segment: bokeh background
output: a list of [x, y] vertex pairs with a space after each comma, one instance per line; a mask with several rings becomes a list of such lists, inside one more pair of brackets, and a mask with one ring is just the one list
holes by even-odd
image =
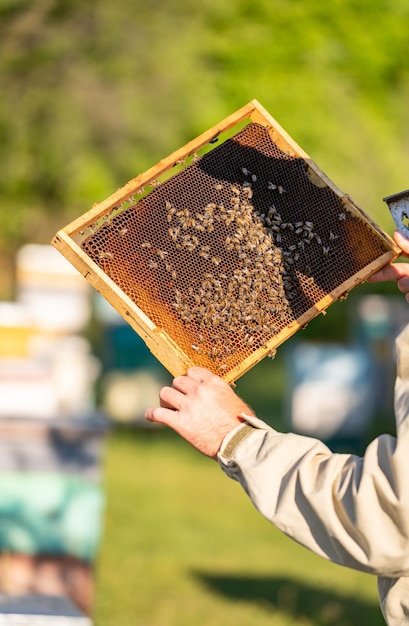
[[[1, 0], [0, 13], [0, 301], [14, 304], [22, 291], [17, 269], [19, 254], [29, 246], [47, 246], [56, 231], [188, 141], [255, 97], [343, 191], [348, 194], [390, 235], [394, 227], [383, 197], [409, 188], [409, 3], [405, 0], [307, 0], [143, 1]], [[92, 616], [96, 625], [209, 626], [223, 623], [272, 625], [381, 624], [374, 578], [325, 563], [280, 535], [255, 513], [237, 486], [228, 482], [214, 464], [198, 456], [169, 432], [145, 427], [140, 415], [168, 377], [137, 338], [93, 293], [86, 291], [91, 313], [75, 331], [77, 344], [47, 343], [47, 363], [55, 365], [56, 351], [71, 358], [76, 348], [84, 357], [79, 370], [89, 385], [87, 403], [80, 404], [74, 419], [102, 412], [111, 423], [103, 458], [95, 457], [103, 471], [104, 510], [92, 513], [102, 518], [102, 536], [92, 555]], [[262, 362], [237, 382], [237, 391], [272, 425], [324, 436], [334, 450], [362, 453], [370, 438], [385, 430], [393, 434], [392, 393], [394, 366], [393, 339], [409, 316], [395, 284], [358, 286], [345, 302], [335, 304], [296, 338], [280, 348], [275, 361]], [[11, 354], [2, 350], [3, 383], [13, 368], [26, 367], [31, 354]], [[327, 428], [335, 407], [342, 406], [337, 423], [354, 423], [356, 428]], [[317, 419], [297, 423], [296, 399]], [[318, 404], [327, 389], [332, 389], [334, 404]], [[60, 407], [50, 419], [73, 417]], [[54, 299], [53, 319], [62, 312]], [[11, 328], [10, 307], [3, 325]], [[40, 480], [39, 493], [50, 489]], [[356, 399], [356, 388], [366, 390]]]

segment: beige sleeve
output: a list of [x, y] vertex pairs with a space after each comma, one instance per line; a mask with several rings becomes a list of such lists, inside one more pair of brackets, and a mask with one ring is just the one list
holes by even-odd
[[409, 403], [409, 382], [402, 368], [396, 384], [395, 407], [398, 430], [398, 438], [383, 434], [369, 445], [363, 457], [332, 453], [320, 440], [291, 433], [280, 433], [259, 422], [239, 427], [225, 440], [219, 454], [219, 463], [228, 476], [240, 482], [258, 510], [287, 535], [316, 553], [339, 564], [375, 574], [390, 577], [409, 576], [409, 431], [406, 419]]

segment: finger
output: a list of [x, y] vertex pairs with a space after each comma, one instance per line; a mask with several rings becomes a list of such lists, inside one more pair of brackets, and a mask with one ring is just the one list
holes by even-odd
[[397, 285], [399, 290], [404, 293], [408, 293], [409, 291], [409, 276], [406, 276], [397, 281]]
[[409, 256], [409, 240], [397, 230], [394, 233], [394, 239], [396, 243], [401, 249], [403, 253], [402, 256]]
[[395, 263], [386, 266], [377, 272], [367, 279], [367, 282], [380, 282], [385, 281], [398, 280], [403, 277], [409, 276], [409, 263]]
[[[166, 403], [162, 396], [165, 395], [163, 394], [164, 388], [162, 388], [159, 393], [160, 403], [162, 407], [167, 408], [174, 408], [170, 406], [172, 405], [168, 405], [167, 401]], [[166, 396], [166, 391], [165, 393]]]
[[181, 376], [175, 377], [172, 383], [172, 387], [182, 393], [186, 395], [193, 392], [200, 382], [191, 378], [187, 376]]
[[187, 372], [187, 376], [196, 381], [200, 383], [207, 382], [216, 376], [211, 371], [206, 368], [200, 367], [190, 367]]
[[169, 409], [175, 409], [179, 410], [182, 404], [185, 397], [185, 394], [172, 387], [164, 387], [159, 391], [160, 404], [162, 408]]
[[174, 423], [176, 415], [176, 411], [162, 407], [150, 407], [146, 409], [145, 415], [145, 419], [150, 422], [159, 423], [170, 426]]

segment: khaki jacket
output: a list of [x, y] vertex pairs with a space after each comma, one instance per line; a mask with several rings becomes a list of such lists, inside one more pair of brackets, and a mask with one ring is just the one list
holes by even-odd
[[378, 577], [378, 589], [381, 607], [386, 623], [390, 626], [409, 624], [409, 343], [409, 325], [397, 338], [397, 376], [395, 386], [395, 413], [397, 436], [383, 435], [371, 442], [363, 456], [333, 453], [320, 440], [291, 433], [279, 433], [257, 418], [248, 416], [247, 423], [239, 426], [225, 438], [218, 457], [219, 463], [227, 475], [240, 483], [258, 510], [278, 528], [290, 537], [319, 555], [338, 564], [373, 574]]

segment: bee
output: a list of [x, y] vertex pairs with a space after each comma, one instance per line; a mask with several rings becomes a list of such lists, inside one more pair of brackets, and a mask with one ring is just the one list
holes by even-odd
[[270, 190], [275, 190], [277, 189], [277, 185], [269, 181], [268, 180], [267, 187]]
[[345, 221], [346, 219], [346, 214], [344, 213], [340, 213], [338, 216], [339, 221]]
[[221, 190], [223, 189], [223, 185], [220, 183], [217, 184], [213, 187], [217, 190]]
[[165, 206], [167, 210], [170, 210], [172, 207], [172, 205], [170, 201], [168, 200], [165, 201]]
[[240, 191], [237, 187], [233, 186], [231, 188], [232, 193], [236, 196], [239, 196], [240, 195]]
[[179, 228], [169, 228], [168, 231], [168, 233], [170, 237], [173, 241], [176, 241], [179, 233]]
[[326, 257], [328, 256], [330, 249], [328, 246], [323, 246], [322, 251], [323, 251], [323, 255]]
[[278, 191], [280, 195], [287, 192], [286, 191], [283, 187], [284, 186], [278, 185]]
[[113, 254], [109, 252], [106, 252], [100, 251], [98, 254], [99, 259], [111, 259], [113, 258]]
[[127, 227], [123, 227], [118, 229], [118, 233], [121, 237], [125, 236], [128, 231], [128, 229]]
[[333, 241], [337, 239], [339, 236], [335, 234], [331, 231], [329, 233], [329, 241]]
[[142, 248], [146, 249], [150, 249], [152, 246], [150, 242], [143, 242], [141, 245]]
[[158, 267], [158, 263], [152, 259], [151, 259], [148, 264], [148, 267], [151, 269], [156, 269]]
[[254, 182], [258, 181], [257, 180], [257, 176], [254, 174], [251, 175], [251, 180]]
[[250, 176], [251, 174], [251, 173], [247, 168], [243, 167], [241, 171], [242, 171], [242, 173], [246, 176]]
[[198, 345], [194, 344], [191, 345], [191, 346], [193, 350], [195, 350], [198, 354], [202, 354], [202, 350]]
[[157, 254], [161, 260], [164, 260], [169, 253], [167, 251], [161, 250], [157, 250]]
[[211, 359], [215, 360], [219, 355], [217, 348], [214, 345], [208, 353], [208, 355]]

